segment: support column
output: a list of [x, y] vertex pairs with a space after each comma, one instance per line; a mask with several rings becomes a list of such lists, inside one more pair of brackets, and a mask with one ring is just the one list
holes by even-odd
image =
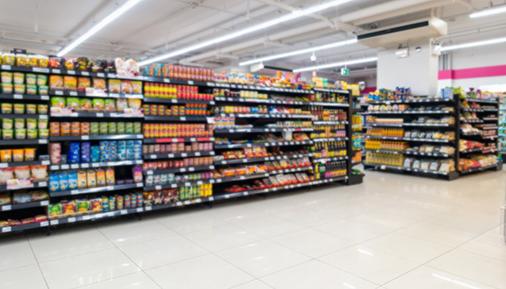
[[414, 95], [422, 95], [433, 96], [437, 94], [438, 90], [438, 71], [439, 65], [438, 60], [438, 56], [433, 54], [432, 45], [430, 39], [422, 42], [409, 45], [409, 56], [402, 58], [396, 55], [397, 49], [386, 49], [378, 53], [378, 88], [394, 89], [397, 87], [409, 87]]

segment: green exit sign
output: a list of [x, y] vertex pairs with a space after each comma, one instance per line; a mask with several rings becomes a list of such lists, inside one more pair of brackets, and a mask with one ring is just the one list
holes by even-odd
[[341, 68], [341, 76], [348, 76], [350, 75], [350, 71], [349, 68], [345, 67]]

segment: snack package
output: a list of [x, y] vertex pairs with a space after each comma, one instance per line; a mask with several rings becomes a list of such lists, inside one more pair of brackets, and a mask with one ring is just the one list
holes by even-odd
[[93, 88], [97, 90], [104, 91], [105, 91], [106, 87], [106, 81], [104, 79], [100, 78], [93, 78]]
[[62, 203], [62, 215], [65, 216], [72, 216], [76, 214], [76, 201], [74, 200], [72, 201], [67, 201]]
[[31, 174], [33, 179], [37, 181], [42, 181], [47, 180], [48, 176], [47, 175], [47, 167], [42, 165], [31, 166]]
[[77, 173], [77, 185], [79, 189], [81, 189], [86, 188], [88, 183], [87, 178], [87, 172], [84, 170], [79, 170]]
[[[62, 109], [66, 107], [66, 102], [64, 97], [51, 97], [51, 107], [54, 108], [58, 108]], [[40, 110], [40, 107], [39, 108]]]
[[108, 92], [111, 93], [120, 93], [121, 91], [121, 81], [116, 79], [109, 79], [108, 82]]
[[77, 212], [81, 214], [84, 214], [89, 212], [90, 208], [90, 202], [87, 200], [77, 200]]
[[57, 203], [55, 204], [49, 204], [48, 209], [48, 213], [50, 218], [52, 219], [57, 218], [63, 215], [62, 203]]
[[78, 83], [77, 87], [78, 91], [85, 91], [87, 87], [88, 88], [91, 87], [91, 82], [90, 78], [86, 77], [79, 77], [78, 79]]
[[87, 186], [90, 188], [96, 187], [97, 186], [96, 171], [94, 170], [87, 170]]
[[57, 165], [61, 163], [61, 144], [59, 143], [50, 143], [49, 146], [49, 150], [51, 163]]
[[4, 150], [0, 150], [0, 161], [3, 163], [8, 163], [12, 162], [12, 150], [8, 149], [2, 149]]
[[104, 111], [105, 107], [105, 103], [103, 99], [95, 98], [92, 100], [93, 110], [98, 111]]
[[105, 99], [104, 102], [104, 107], [105, 111], [111, 112], [115, 112], [116, 110], [116, 101], [113, 99]]
[[58, 174], [60, 190], [63, 191], [65, 191], [69, 189], [69, 183], [68, 172], [61, 172]]
[[64, 80], [62, 76], [58, 75], [50, 75], [49, 80], [49, 85], [51, 89], [63, 89], [64, 87]]
[[25, 148], [24, 151], [24, 157], [25, 161], [34, 161], [36, 157], [36, 148]]
[[21, 162], [25, 161], [24, 156], [24, 149], [13, 149], [12, 152], [12, 158], [14, 162]]
[[76, 90], [77, 88], [77, 78], [73, 76], [64, 76], [63, 80], [64, 84], [64, 88], [70, 90]]
[[69, 171], [68, 175], [69, 189], [72, 190], [77, 189], [78, 187], [78, 175], [77, 171]]
[[114, 169], [109, 167], [110, 168], [107, 168], [105, 172], [106, 176], [106, 184], [109, 185], [115, 185], [116, 182], [115, 177], [115, 173]]
[[104, 169], [97, 169], [96, 172], [96, 176], [97, 186], [105, 186], [106, 184], [106, 174]]
[[75, 97], [68, 97], [66, 100], [66, 107], [72, 110], [73, 111], [78, 111], [80, 108], [80, 99]]
[[80, 143], [78, 142], [72, 142], [69, 144], [69, 148], [67, 156], [67, 163], [72, 164], [76, 164], [80, 163]]
[[88, 98], [83, 98], [78, 101], [80, 101], [80, 105], [79, 110], [82, 111], [91, 111], [93, 107], [92, 100]]

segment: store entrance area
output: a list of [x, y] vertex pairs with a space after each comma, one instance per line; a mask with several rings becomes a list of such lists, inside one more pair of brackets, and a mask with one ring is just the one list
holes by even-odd
[[357, 186], [323, 187], [299, 192], [289, 192], [219, 204], [209, 209], [200, 208], [146, 215], [141, 220], [132, 218], [58, 229], [49, 238], [43, 234], [33, 233], [5, 238], [0, 241], [0, 288], [32, 289], [101, 288], [124, 288], [155, 289], [160, 288], [211, 289], [234, 288], [238, 289], [373, 288], [393, 289], [462, 288], [498, 289], [506, 287], [506, 252], [501, 226], [504, 216], [497, 205], [505, 202], [506, 172], [501, 171], [467, 177], [454, 182], [424, 178], [369, 172], [365, 183]]

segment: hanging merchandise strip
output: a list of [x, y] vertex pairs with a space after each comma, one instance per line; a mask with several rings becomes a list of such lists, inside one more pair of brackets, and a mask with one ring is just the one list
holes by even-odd
[[[352, 157], [351, 100], [348, 91], [333, 89], [299, 89], [150, 77], [123, 77], [110, 73], [2, 65], [0, 71], [39, 75], [69, 77], [87, 77], [105, 80], [140, 81], [143, 85], [161, 83], [189, 87], [203, 98], [190, 99], [146, 97], [142, 91], [133, 93], [85, 91], [66, 89], [52, 89], [43, 94], [13, 93], [0, 93], [0, 100], [47, 105], [45, 114], [25, 115], [3, 114], [4, 119], [37, 119], [49, 126], [37, 139], [4, 139], [0, 141], [2, 147], [18, 146], [41, 147], [41, 158], [17, 163], [7, 162], [0, 167], [44, 166], [47, 179], [30, 183], [11, 183], [2, 187], [10, 194], [25, 188], [44, 190], [50, 199], [21, 203], [0, 204], [0, 233], [8, 233], [73, 223], [84, 222], [152, 211], [226, 200], [334, 183], [357, 183], [352, 174]], [[253, 112], [222, 112], [218, 109], [232, 103], [240, 103], [245, 106], [268, 105], [274, 111], [264, 114]], [[29, 213], [37, 214], [29, 223], [17, 224], [1, 223], [2, 212], [18, 211]], [[218, 127], [219, 118], [249, 119], [259, 125], [250, 128]], [[218, 91], [223, 89], [237, 92], [244, 91], [269, 95], [266, 99], [220, 97]], [[221, 174], [227, 170], [241, 172], [258, 167], [268, 166], [274, 168], [268, 172], [229, 176]], [[339, 126], [333, 134], [311, 137], [314, 125]], [[229, 190], [239, 185], [259, 181], [270, 186], [233, 192]], [[163, 185], [149, 185], [146, 178], [159, 177], [175, 178]], [[224, 158], [233, 148], [252, 153], [246, 157]], [[337, 155], [324, 155], [316, 146], [335, 146]], [[299, 96], [308, 97], [317, 94], [332, 96], [342, 102], [313, 98], [300, 100]], [[340, 114], [339, 119], [324, 118], [319, 113], [324, 110]], [[146, 125], [151, 129], [158, 123], [170, 125], [149, 135]], [[157, 113], [146, 113], [146, 105], [156, 105]], [[258, 146], [265, 148], [269, 155], [256, 155]], [[240, 142], [223, 144], [222, 140], [229, 137]], [[199, 164], [205, 158], [212, 158], [212, 163], [208, 165]], [[264, 126], [266, 122], [275, 125], [282, 125], [286, 122], [289, 126]], [[261, 142], [257, 137], [262, 134], [267, 137]], [[152, 162], [159, 162], [160, 167], [152, 167]], [[86, 110], [89, 104], [94, 110]], [[160, 108], [165, 112], [158, 115]]]

